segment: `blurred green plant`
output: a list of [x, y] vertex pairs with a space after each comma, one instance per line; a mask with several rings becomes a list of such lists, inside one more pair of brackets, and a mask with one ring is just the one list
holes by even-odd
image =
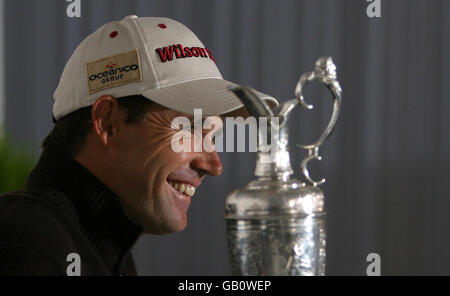
[[23, 187], [29, 174], [35, 163], [35, 159], [30, 151], [24, 147], [18, 147], [12, 143], [11, 137], [7, 135], [5, 131], [0, 128], [0, 194], [1, 194], [19, 189]]

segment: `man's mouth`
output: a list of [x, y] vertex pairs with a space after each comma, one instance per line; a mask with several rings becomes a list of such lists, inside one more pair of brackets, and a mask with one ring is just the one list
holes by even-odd
[[190, 197], [192, 197], [195, 193], [196, 188], [193, 186], [189, 184], [183, 183], [182, 182], [168, 181], [169, 185], [179, 192], [189, 196]]

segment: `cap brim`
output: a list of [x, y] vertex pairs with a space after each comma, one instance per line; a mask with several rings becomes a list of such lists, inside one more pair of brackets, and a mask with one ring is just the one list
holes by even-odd
[[[248, 113], [240, 99], [229, 89], [239, 85], [219, 78], [205, 78], [186, 82], [147, 91], [141, 95], [161, 105], [185, 114], [194, 114], [194, 109], [201, 109], [204, 116], [218, 115], [237, 116], [242, 116], [246, 117]], [[258, 95], [263, 99], [272, 107], [279, 105], [276, 99], [263, 93], [257, 92]]]

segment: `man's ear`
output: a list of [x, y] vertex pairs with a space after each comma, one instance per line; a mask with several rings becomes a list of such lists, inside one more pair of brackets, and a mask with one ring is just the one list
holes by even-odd
[[120, 117], [121, 116], [119, 104], [115, 98], [109, 95], [104, 95], [99, 97], [92, 107], [91, 117], [92, 121], [93, 132], [98, 138], [102, 144], [106, 146], [110, 144], [111, 140], [117, 133], [121, 122]]

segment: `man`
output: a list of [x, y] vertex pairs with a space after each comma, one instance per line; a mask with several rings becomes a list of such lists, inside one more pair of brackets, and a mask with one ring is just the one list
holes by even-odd
[[[0, 199], [0, 274], [37, 275], [135, 275], [136, 271], [130, 250], [140, 235], [144, 233], [163, 234], [180, 231], [186, 227], [188, 209], [196, 189], [207, 175], [218, 176], [222, 171], [222, 165], [216, 151], [208, 152], [204, 149], [200, 152], [187, 151], [174, 152], [171, 146], [174, 136], [179, 130], [171, 125], [174, 118], [181, 116], [192, 116], [195, 108], [201, 108], [204, 116], [216, 116], [240, 109], [242, 105], [229, 89], [233, 84], [223, 80], [211, 53], [189, 29], [174, 20], [163, 18], [141, 18], [130, 16], [120, 21], [107, 23], [85, 39], [77, 48], [67, 64], [54, 95], [53, 113], [55, 126], [43, 143], [43, 151], [38, 163], [29, 176], [26, 186], [20, 191], [4, 195]], [[268, 101], [277, 104], [274, 99], [267, 97]]]

